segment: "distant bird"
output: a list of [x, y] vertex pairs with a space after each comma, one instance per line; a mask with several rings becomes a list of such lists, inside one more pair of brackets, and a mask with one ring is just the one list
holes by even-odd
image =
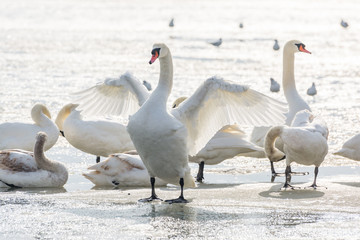
[[280, 49], [279, 45], [278, 44], [278, 40], [276, 39], [274, 40], [275, 42], [273, 46], [273, 49], [276, 51]]
[[311, 87], [307, 89], [307, 94], [311, 96], [313, 96], [317, 94], [317, 89], [316, 91], [315, 83], [313, 82]]
[[215, 46], [219, 47], [222, 43], [222, 38], [219, 38], [218, 40], [214, 42], [210, 42], [210, 45], [211, 43], [214, 47]]
[[244, 27], [243, 23], [240, 23], [239, 26], [239, 28], [243, 28]]
[[342, 27], [347, 28], [349, 26], [348, 23], [343, 20], [341, 20], [341, 25]]
[[148, 90], [149, 91], [153, 90], [152, 89], [152, 87], [150, 83], [145, 80], [143, 80], [143, 84]]
[[174, 27], [174, 18], [172, 18], [169, 23], [169, 27]]
[[279, 92], [280, 88], [280, 84], [275, 80], [272, 78], [270, 78], [271, 83], [270, 90], [272, 92]]

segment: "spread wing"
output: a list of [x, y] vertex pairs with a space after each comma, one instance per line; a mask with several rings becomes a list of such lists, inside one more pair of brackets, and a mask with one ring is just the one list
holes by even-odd
[[172, 110], [172, 114], [188, 128], [188, 134], [189, 154], [194, 155], [204, 146], [217, 131], [225, 125], [232, 124], [244, 125], [269, 126], [279, 124], [283, 124], [285, 120], [286, 104], [273, 99], [246, 86], [226, 81], [218, 77], [213, 77], [206, 80], [191, 97], [184, 101], [179, 107]]
[[79, 104], [78, 110], [82, 110], [83, 115], [111, 115], [122, 116], [126, 118], [137, 111], [144, 102], [146, 101], [150, 94], [145, 86], [134, 76], [131, 73], [127, 72], [114, 80], [110, 78], [88, 89], [73, 94], [80, 96], [74, 102]]

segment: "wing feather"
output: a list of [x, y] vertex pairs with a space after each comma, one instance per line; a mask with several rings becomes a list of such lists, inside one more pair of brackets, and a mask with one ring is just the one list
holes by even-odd
[[269, 126], [284, 123], [285, 119], [284, 114], [287, 110], [286, 104], [269, 97], [246, 86], [227, 81], [215, 76], [206, 80], [191, 97], [184, 101], [179, 107], [172, 110], [172, 114], [187, 127], [188, 131], [189, 154], [194, 155], [204, 146], [219, 129], [226, 125], [231, 124], [263, 126]]
[[114, 80], [110, 78], [101, 83], [99, 83], [95, 86], [73, 94], [79, 96], [74, 102], [79, 104], [78, 110], [81, 110], [84, 115], [113, 115], [122, 116], [126, 118], [130, 115], [136, 112], [149, 96], [149, 93], [147, 89], [140, 80], [133, 76], [130, 72], [127, 72]]

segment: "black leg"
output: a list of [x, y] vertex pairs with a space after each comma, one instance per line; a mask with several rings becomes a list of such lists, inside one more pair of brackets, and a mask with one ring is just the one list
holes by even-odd
[[291, 167], [289, 166], [287, 166], [285, 172], [285, 182], [283, 186], [284, 189], [290, 188], [293, 189], [295, 188], [289, 184], [291, 180], [291, 176], [290, 171], [291, 173]]
[[203, 176], [204, 166], [204, 164], [205, 166], [204, 161], [203, 161], [199, 163], [199, 167], [196, 179], [198, 183], [199, 182], [202, 182], [204, 178]]
[[97, 156], [96, 159], [96, 163], [99, 163], [100, 161], [100, 156]]
[[155, 179], [156, 178], [152, 177], [150, 179], [152, 191], [151, 192], [151, 196], [148, 198], [140, 199], [137, 201], [142, 202], [150, 202], [154, 200], [158, 200], [162, 201], [162, 199], [158, 198], [156, 194], [155, 193]]
[[176, 199], [166, 200], [164, 201], [170, 204], [175, 203], [188, 203], [188, 201], [183, 197], [183, 193], [184, 179], [182, 178], [180, 178], [180, 182], [179, 183], [181, 188], [181, 192], [180, 196]]

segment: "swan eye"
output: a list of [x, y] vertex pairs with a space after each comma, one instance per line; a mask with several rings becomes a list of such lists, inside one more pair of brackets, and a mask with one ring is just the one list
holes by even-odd
[[300, 44], [295, 44], [298, 48], [299, 51], [311, 54], [311, 52], [309, 52], [309, 51], [305, 49], [305, 45], [302, 43], [298, 43]]
[[160, 53], [160, 48], [157, 48], [153, 49], [151, 53], [152, 55], [152, 57], [150, 61], [149, 60], [149, 64], [151, 64], [159, 57]]

